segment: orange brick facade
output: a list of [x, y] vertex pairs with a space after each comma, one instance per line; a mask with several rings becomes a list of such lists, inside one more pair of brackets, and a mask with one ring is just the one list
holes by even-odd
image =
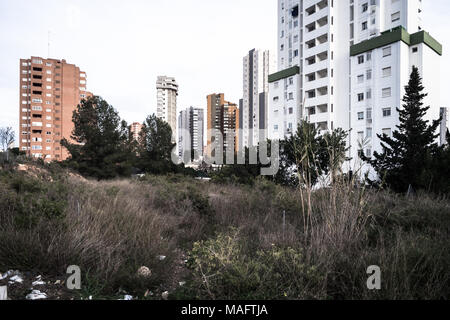
[[[215, 157], [215, 152], [211, 149], [211, 145], [217, 138], [213, 136], [212, 128], [220, 131], [223, 137], [224, 149], [224, 153], [230, 147], [232, 147], [236, 153], [238, 152], [239, 146], [238, 133], [240, 128], [239, 119], [239, 109], [236, 104], [231, 103], [225, 100], [223, 92], [218, 94], [212, 94], [207, 96], [207, 138], [206, 155], [209, 157]], [[227, 143], [227, 134], [235, 135], [234, 142], [234, 146], [228, 146]]]
[[28, 156], [45, 159], [45, 161], [62, 161], [69, 157], [68, 151], [60, 145], [60, 141], [65, 138], [71, 141], [70, 137], [74, 127], [72, 120], [73, 112], [82, 99], [93, 95], [86, 91], [86, 74], [73, 64], [68, 64], [65, 60], [45, 59], [38, 57], [31, 57], [31, 59], [20, 59], [20, 107], [19, 144], [20, 150], [26, 152]]

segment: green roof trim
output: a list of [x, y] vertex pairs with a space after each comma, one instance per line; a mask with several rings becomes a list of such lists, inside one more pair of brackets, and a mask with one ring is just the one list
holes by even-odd
[[350, 52], [351, 56], [358, 55], [368, 51], [401, 41], [410, 46], [419, 44], [424, 43], [440, 55], [442, 55], [443, 49], [441, 44], [436, 40], [428, 33], [424, 31], [421, 31], [413, 34], [409, 34], [403, 27], [398, 27], [391, 30], [388, 30], [384, 32], [379, 36], [362, 42], [357, 44], [350, 47]]
[[300, 73], [300, 69], [299, 66], [295, 66], [290, 68], [289, 68], [270, 75], [268, 77], [268, 82], [271, 83]]
[[428, 33], [424, 31], [419, 32], [411, 35], [410, 37], [410, 41], [411, 41], [410, 45], [416, 45], [421, 43], [425, 43], [427, 45], [437, 53], [442, 56], [443, 50], [443, 46], [435, 39]]

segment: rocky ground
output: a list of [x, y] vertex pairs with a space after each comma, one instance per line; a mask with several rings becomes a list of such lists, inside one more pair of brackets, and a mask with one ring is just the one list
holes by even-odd
[[7, 292], [8, 300], [41, 300], [45, 299], [54, 300], [69, 300], [78, 299], [79, 295], [75, 292], [68, 290], [65, 285], [64, 277], [45, 277], [39, 274], [30, 272], [21, 272], [17, 270], [10, 270], [0, 275], [0, 287], [7, 286]]
[[[0, 274], [0, 300], [2, 300], [2, 292], [1, 288], [7, 287], [7, 300], [65, 300], [96, 299], [96, 297], [90, 296], [83, 297], [80, 291], [68, 290], [65, 283], [67, 275], [54, 277], [50, 277], [34, 272], [22, 272], [18, 270], [10, 270]], [[167, 288], [159, 288], [155, 290], [147, 290], [142, 298], [145, 299], [161, 299], [165, 300], [169, 299], [170, 292], [173, 292], [176, 288], [185, 284], [182, 279], [186, 274], [185, 263], [187, 262], [185, 254], [179, 252], [179, 258], [181, 259], [174, 272], [174, 276]], [[120, 289], [117, 295], [119, 300], [134, 300], [139, 299]], [[152, 277], [152, 271], [148, 268], [143, 266], [136, 271], [138, 275], [144, 277]], [[167, 257], [158, 255], [157, 259], [163, 262]]]

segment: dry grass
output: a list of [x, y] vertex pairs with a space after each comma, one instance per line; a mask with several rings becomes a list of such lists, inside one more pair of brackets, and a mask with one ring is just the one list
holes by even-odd
[[[333, 187], [312, 192], [308, 217], [303, 216], [304, 208], [298, 190], [286, 189], [263, 180], [258, 180], [254, 186], [217, 185], [182, 177], [148, 177], [144, 181], [122, 180], [106, 182], [88, 181], [72, 176], [61, 178], [52, 183], [65, 185], [63, 196], [65, 203], [63, 216], [57, 219], [42, 218], [30, 225], [18, 225], [16, 217], [20, 214], [17, 203], [28, 197], [46, 197], [54, 189], [28, 190], [23, 188], [18, 191], [11, 187], [11, 177], [3, 175], [0, 184], [0, 269], [38, 270], [42, 272], [64, 274], [67, 265], [77, 264], [87, 274], [84, 280], [102, 284], [101, 294], [115, 294], [122, 288], [141, 296], [148, 289], [158, 291], [171, 290], [186, 277], [191, 285], [184, 291], [175, 293], [180, 298], [211, 298], [214, 288], [207, 291], [195, 270], [179, 266], [185, 254], [189, 254], [194, 246], [218, 245], [216, 234], [229, 234], [231, 226], [242, 244], [237, 254], [241, 257], [237, 263], [261, 265], [275, 263], [270, 253], [274, 246], [287, 256], [281, 262], [276, 260], [282, 267], [283, 280], [271, 278], [269, 273], [264, 273], [264, 285], [251, 286], [240, 297], [280, 298], [277, 293], [259, 292], [273, 281], [277, 288], [297, 277], [298, 270], [317, 270], [319, 275], [303, 280], [284, 297], [294, 299], [310, 298], [329, 299], [436, 299], [449, 297], [449, 255], [448, 244], [450, 208], [450, 201], [426, 195], [410, 198], [353, 187], [343, 182], [336, 183]], [[366, 268], [371, 265], [381, 266], [383, 290], [375, 292], [366, 289]], [[221, 270], [223, 277], [214, 298], [223, 298], [219, 292], [234, 292], [234, 284], [226, 270]], [[139, 266], [148, 266], [154, 274], [148, 281], [135, 276]], [[301, 251], [301, 265], [289, 270], [291, 255], [286, 249], [292, 247], [294, 258]], [[163, 262], [158, 259], [159, 254], [167, 257]], [[246, 268], [247, 276], [252, 277], [251, 269]], [[299, 287], [307, 282], [308, 290]], [[235, 277], [242, 283], [239, 273]]]

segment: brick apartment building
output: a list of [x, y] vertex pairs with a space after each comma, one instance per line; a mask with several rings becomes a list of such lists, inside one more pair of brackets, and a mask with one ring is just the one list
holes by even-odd
[[73, 112], [82, 99], [93, 95], [86, 90], [86, 73], [82, 71], [75, 65], [67, 63], [65, 60], [45, 59], [38, 57], [32, 57], [28, 59], [20, 59], [20, 101], [19, 110], [20, 114], [19, 143], [20, 150], [26, 152], [29, 157], [42, 158], [46, 161], [62, 161], [69, 157], [68, 151], [60, 145], [60, 141], [65, 138], [71, 141], [70, 137], [74, 127], [72, 120]]

